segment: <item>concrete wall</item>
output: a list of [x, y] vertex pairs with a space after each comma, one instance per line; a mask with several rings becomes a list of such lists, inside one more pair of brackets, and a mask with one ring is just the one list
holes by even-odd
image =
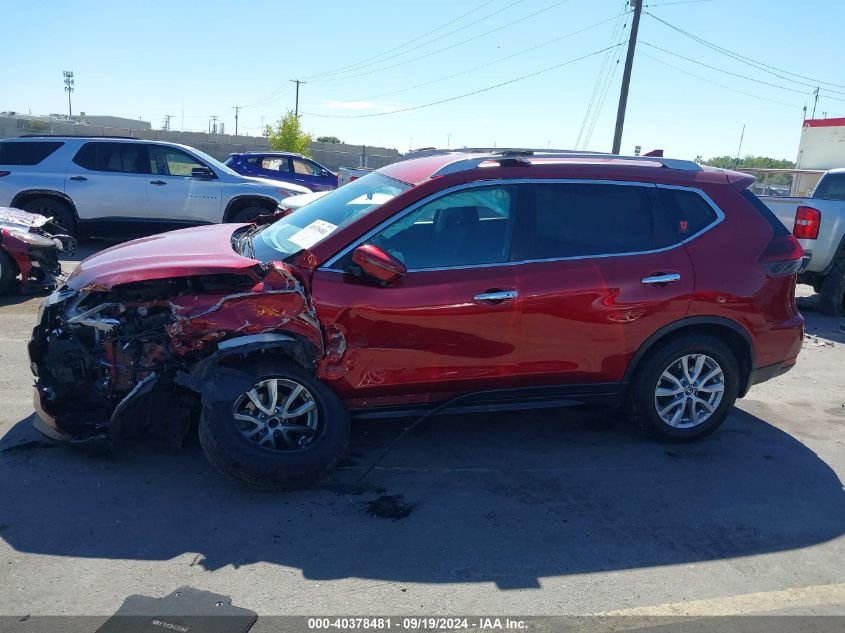
[[[217, 134], [77, 125], [67, 122], [48, 122], [46, 127], [38, 127], [31, 121], [9, 117], [0, 117], [0, 138], [9, 138], [33, 133], [87, 136], [127, 136], [140, 139], [168, 141], [188, 145], [204, 152], [220, 160], [224, 160], [232, 153], [237, 152], [270, 150], [267, 138], [224, 134]], [[339, 166], [357, 167], [361, 165], [362, 155], [366, 154], [366, 166], [373, 168], [378, 168], [396, 161], [400, 155], [396, 149], [343, 144], [330, 144], [314, 142], [310, 145], [313, 159], [335, 171]]]

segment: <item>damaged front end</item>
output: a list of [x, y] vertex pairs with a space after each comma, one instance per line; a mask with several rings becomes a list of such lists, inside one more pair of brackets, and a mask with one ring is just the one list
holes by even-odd
[[[5, 252], [7, 266], [11, 263], [13, 268], [4, 275], [0, 273], [0, 286], [5, 286], [4, 278], [7, 282], [15, 276], [20, 275], [20, 291], [25, 294], [54, 290], [62, 273], [58, 255], [72, 256], [76, 249], [76, 241], [71, 237], [61, 233], [61, 227], [53, 223], [50, 218], [7, 207], [0, 207], [0, 251]], [[0, 287], [0, 294], [4, 291], [6, 287]], [[5, 263], [0, 260], [0, 268]]]
[[181, 444], [207, 395], [201, 392], [208, 377], [236, 356], [284, 346], [299, 353], [299, 361], [316, 358], [322, 349], [321, 331], [303, 284], [285, 265], [273, 264], [233, 272], [137, 281], [109, 287], [91, 284], [78, 290], [65, 286], [53, 293], [44, 304], [28, 350], [36, 379], [36, 410], [44, 423], [39, 429], [55, 438], [78, 442], [100, 442], [113, 446], [124, 438], [146, 430]]

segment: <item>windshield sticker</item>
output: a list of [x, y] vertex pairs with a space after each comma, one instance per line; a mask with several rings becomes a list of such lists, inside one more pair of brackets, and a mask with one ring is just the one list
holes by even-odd
[[322, 220], [317, 220], [295, 233], [287, 239], [291, 242], [305, 249], [309, 248], [334, 231], [338, 226]]

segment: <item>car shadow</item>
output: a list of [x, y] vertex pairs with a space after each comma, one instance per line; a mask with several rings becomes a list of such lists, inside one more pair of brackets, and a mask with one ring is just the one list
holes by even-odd
[[586, 408], [489, 415], [434, 417], [403, 438], [362, 482], [358, 479], [410, 420], [356, 422], [349, 452], [332, 476], [313, 489], [287, 493], [260, 493], [243, 489], [211, 469], [195, 443], [180, 451], [150, 439], [137, 441], [110, 458], [91, 456], [47, 442], [32, 429], [29, 418], [21, 421], [0, 440], [0, 537], [18, 552], [56, 556], [164, 561], [191, 552], [193, 564], [209, 570], [261, 562], [298, 568], [307, 579], [361, 578], [422, 583], [494, 582], [502, 589], [538, 587], [543, 577], [706, 561], [801, 548], [839, 537], [845, 530], [842, 484], [829, 466], [799, 440], [737, 408], [719, 432], [696, 444], [666, 445], [640, 439], [612, 411]]

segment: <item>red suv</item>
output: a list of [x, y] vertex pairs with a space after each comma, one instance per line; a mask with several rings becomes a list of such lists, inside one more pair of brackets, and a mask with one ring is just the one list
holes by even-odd
[[171, 232], [113, 247], [88, 258], [45, 303], [29, 349], [36, 380], [37, 427], [49, 435], [74, 442], [115, 441], [144, 429], [181, 441], [199, 416], [199, 439], [211, 463], [249, 485], [278, 488], [303, 486], [328, 471], [344, 452], [349, 436], [349, 416], [413, 416], [435, 407], [450, 412], [546, 407], [601, 400], [624, 405], [632, 422], [662, 439], [686, 441], [703, 437], [715, 429], [750, 386], [793, 367], [802, 342], [803, 322], [794, 302], [795, 275], [803, 254], [797, 242], [748, 189], [753, 177], [671, 159], [515, 152], [500, 154], [445, 153], [392, 164], [343, 187], [273, 223], [262, 225], [216, 225]]

